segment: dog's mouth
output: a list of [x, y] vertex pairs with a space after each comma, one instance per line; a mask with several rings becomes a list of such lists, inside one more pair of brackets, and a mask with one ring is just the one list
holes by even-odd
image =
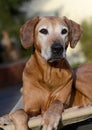
[[48, 58], [48, 62], [52, 63], [53, 62], [60, 61], [64, 59], [64, 57], [53, 57], [49, 59]]

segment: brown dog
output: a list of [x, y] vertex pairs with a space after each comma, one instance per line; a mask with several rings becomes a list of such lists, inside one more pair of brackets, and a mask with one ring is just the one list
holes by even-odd
[[69, 100], [71, 96], [73, 77], [72, 71], [66, 59], [66, 50], [70, 41], [70, 47], [74, 48], [80, 37], [82, 32], [80, 25], [70, 20], [69, 20], [65, 17], [61, 18], [53, 17], [46, 17], [38, 18], [40, 17], [36, 17], [33, 19], [28, 21], [21, 29], [20, 34], [21, 42], [24, 48], [30, 48], [33, 44], [34, 42], [35, 51], [29, 60], [24, 70], [23, 77], [23, 93], [24, 105], [24, 109], [29, 115], [33, 115], [37, 114], [42, 113], [43, 117], [42, 126], [43, 124], [43, 130], [48, 129], [53, 129], [53, 128], [57, 129], [57, 126], [60, 119], [60, 116], [63, 110], [65, 105], [69, 105]]
[[[92, 80], [92, 76], [90, 77], [89, 78], [89, 73], [84, 74], [86, 72], [92, 68], [92, 63], [90, 64], [85, 65], [81, 67], [74, 69], [74, 74], [66, 59], [66, 51], [69, 43], [73, 49], [76, 45], [81, 36], [82, 32], [80, 25], [71, 20], [70, 20], [65, 17], [61, 18], [57, 17], [34, 17], [36, 18], [30, 20], [23, 25], [20, 31], [20, 36], [23, 47], [27, 49], [31, 47], [32, 46], [34, 46], [35, 50], [31, 57], [27, 63], [23, 73], [23, 88], [22, 92], [23, 94], [24, 108], [25, 112], [22, 110], [20, 110], [11, 115], [16, 127], [16, 130], [28, 130], [26, 122], [27, 124], [28, 117], [26, 114], [26, 112], [29, 116], [33, 116], [38, 114], [42, 114], [43, 119], [42, 122], [42, 130], [50, 130], [54, 129], [56, 130], [63, 110], [66, 106], [68, 107], [76, 105], [79, 105], [77, 106], [92, 104], [92, 93], [91, 95], [92, 89], [91, 84]], [[72, 86], [74, 86], [74, 89], [72, 89]]]

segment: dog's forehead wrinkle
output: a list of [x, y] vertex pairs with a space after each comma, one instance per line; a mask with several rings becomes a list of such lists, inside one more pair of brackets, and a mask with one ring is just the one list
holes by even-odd
[[43, 17], [40, 21], [37, 26], [38, 26], [39, 30], [41, 28], [46, 28], [47, 29], [52, 26], [54, 27], [52, 28], [59, 27], [57, 26], [61, 27], [60, 26], [64, 27], [62, 26], [66, 27], [67, 27], [67, 26], [63, 19], [55, 17]]

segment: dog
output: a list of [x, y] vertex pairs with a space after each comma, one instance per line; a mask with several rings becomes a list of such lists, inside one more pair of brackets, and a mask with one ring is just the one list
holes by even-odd
[[[33, 46], [34, 47], [34, 51], [31, 56], [24, 69], [23, 76], [23, 85], [22, 92], [24, 104], [24, 110], [18, 110], [12, 114], [9, 115], [14, 122], [16, 130], [28, 130], [27, 123], [29, 117], [35, 116], [41, 114], [43, 119], [42, 118], [41, 129], [44, 130], [53, 130], [51, 129], [57, 130], [59, 122], [61, 118], [61, 115], [64, 109], [68, 107], [76, 106], [82, 106], [92, 104], [92, 98], [91, 94], [92, 90], [91, 82], [92, 80], [92, 76], [88, 79], [89, 75], [91, 74], [87, 71], [90, 70], [92, 74], [92, 63], [91, 63], [72, 69], [67, 60], [66, 55], [66, 51], [70, 42], [70, 48], [74, 48], [79, 40], [83, 32], [81, 26], [77, 23], [71, 20], [64, 16], [63, 18], [51, 16], [49, 17], [38, 17], [38, 16], [28, 21], [21, 27], [20, 32], [20, 36], [21, 42], [24, 48], [27, 49]], [[84, 73], [87, 72], [89, 73]]]

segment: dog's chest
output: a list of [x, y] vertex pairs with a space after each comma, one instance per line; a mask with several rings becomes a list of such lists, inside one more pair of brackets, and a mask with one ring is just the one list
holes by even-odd
[[42, 81], [47, 89], [51, 90], [55, 90], [57, 88], [62, 86], [62, 88], [65, 81], [65, 77], [67, 72], [65, 72], [65, 70], [57, 68], [48, 68], [44, 73], [42, 79]]

